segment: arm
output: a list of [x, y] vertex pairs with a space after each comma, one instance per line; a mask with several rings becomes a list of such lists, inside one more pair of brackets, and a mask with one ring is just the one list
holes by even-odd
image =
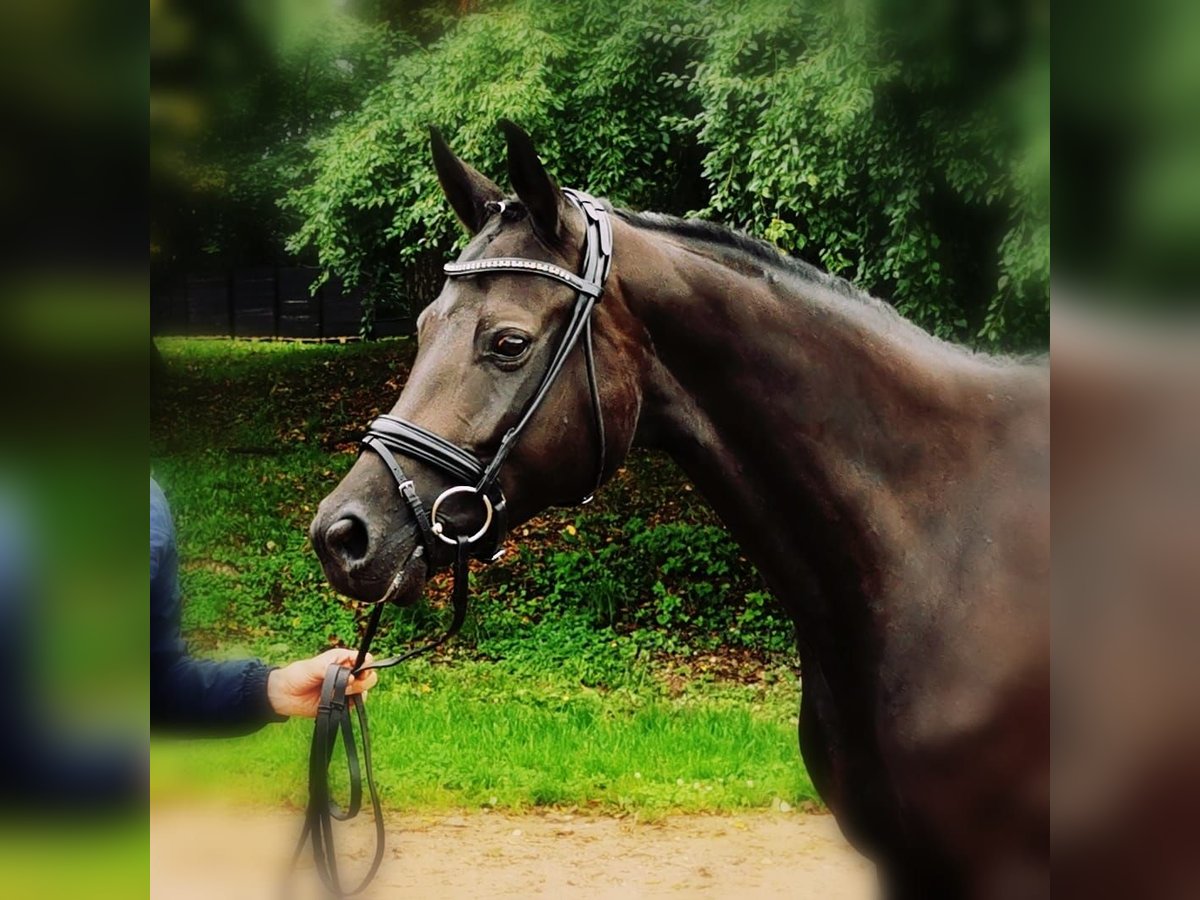
[[[167, 502], [156, 484], [151, 480], [150, 531], [151, 627], [151, 729], [190, 735], [233, 736], [251, 733], [268, 723], [282, 721], [291, 715], [314, 716], [325, 671], [330, 664], [353, 666], [355, 652], [338, 648], [280, 669], [264, 665], [256, 660], [213, 661], [191, 658], [180, 633], [181, 607], [175, 534]], [[377, 681], [374, 671], [348, 684], [348, 693], [365, 692]]]
[[286, 717], [274, 712], [268, 694], [268, 682], [273, 669], [255, 660], [215, 662], [180, 655], [172, 659], [162, 659], [152, 668], [151, 703], [151, 726], [153, 730], [214, 736], [233, 736], [252, 733], [271, 721], [283, 721]]
[[271, 668], [253, 659], [219, 662], [194, 659], [188, 655], [181, 633], [181, 602], [178, 581], [178, 564], [174, 526], [166, 499], [152, 479], [150, 487], [151, 719], [153, 730], [218, 735], [233, 735], [251, 733], [269, 722], [283, 720], [270, 706], [267, 689]]
[[[268, 667], [255, 660], [217, 662], [181, 657], [167, 670], [154, 677], [152, 689], [152, 725], [153, 729], [217, 736], [233, 736], [254, 732], [269, 722], [282, 721], [291, 716], [315, 717], [322, 684], [328, 665], [352, 666], [357, 654], [348, 648], [335, 648], [310, 659], [300, 660], [282, 668]], [[347, 688], [347, 694], [365, 693], [376, 683], [377, 674], [371, 671], [360, 677], [352, 676]], [[194, 698], [182, 705], [177, 699], [182, 697]], [[366, 662], [371, 662], [374, 656], [367, 654]]]

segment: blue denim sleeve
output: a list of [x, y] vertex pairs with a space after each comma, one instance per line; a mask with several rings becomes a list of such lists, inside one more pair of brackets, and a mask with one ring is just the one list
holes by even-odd
[[150, 479], [151, 728], [157, 732], [173, 732], [194, 735], [229, 736], [251, 733], [271, 721], [283, 721], [270, 707], [267, 696], [267, 680], [271, 668], [256, 660], [210, 661], [191, 658], [181, 634], [181, 597], [178, 579], [178, 561], [174, 526], [167, 500], [156, 482]]

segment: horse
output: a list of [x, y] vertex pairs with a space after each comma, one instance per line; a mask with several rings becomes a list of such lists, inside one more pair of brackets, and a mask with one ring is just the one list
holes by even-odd
[[[851, 284], [746, 235], [708, 222], [604, 206], [611, 220], [612, 267], [593, 315], [594, 346], [572, 353], [497, 473], [511, 523], [519, 523], [552, 506], [574, 503], [613, 476], [635, 444], [667, 452], [717, 512], [795, 625], [801, 674], [800, 751], [815, 786], [849, 841], [875, 863], [884, 895], [896, 898], [1049, 896], [1050, 836], [1049, 368], [1044, 360], [994, 357], [939, 340]], [[410, 375], [391, 412], [485, 461], [493, 456], [536, 390], [574, 307], [568, 284], [509, 271], [481, 271], [473, 278], [450, 278], [417, 319], [419, 349]], [[419, 456], [399, 454], [409, 476], [401, 487], [380, 454], [365, 452], [318, 508], [309, 533], [331, 585], [360, 600], [412, 603], [441, 559], [422, 551], [422, 524], [404, 490], [430, 502], [455, 486], [446, 470]], [[547, 171], [527, 133], [505, 122], [511, 195], [454, 154], [437, 131], [431, 140], [434, 165], [446, 199], [471, 237], [457, 264], [510, 258], [576, 272], [584, 260], [588, 221]], [[478, 517], [466, 507], [434, 514], [438, 522]]]

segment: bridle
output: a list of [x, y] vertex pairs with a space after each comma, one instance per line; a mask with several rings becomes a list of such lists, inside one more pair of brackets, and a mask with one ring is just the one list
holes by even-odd
[[[490, 460], [486, 463], [473, 453], [412, 422], [384, 414], [373, 421], [361, 443], [378, 454], [390, 470], [419, 527], [426, 550], [432, 555], [436, 540], [454, 547], [460, 538], [447, 535], [437, 516], [446, 498], [459, 494], [474, 494], [480, 501], [484, 514], [484, 524], [466, 538], [472, 556], [490, 562], [506, 534], [506, 502], [497, 480], [505, 461], [555, 383], [573, 349], [582, 340], [591, 402], [596, 426], [598, 454], [595, 488], [603, 481], [606, 460], [604, 423], [595, 369], [591, 314], [602, 294], [612, 259], [612, 230], [607, 211], [589, 195], [569, 189], [563, 192], [570, 202], [583, 213], [586, 226], [583, 264], [579, 276], [550, 262], [514, 257], [497, 257], [445, 264], [444, 271], [450, 278], [466, 278], [499, 272], [542, 277], [564, 283], [576, 292], [575, 303], [556, 350], [516, 424], [505, 433]], [[458, 484], [449, 488], [435, 499], [428, 514], [392, 451], [418, 459], [450, 475]], [[505, 203], [491, 204], [496, 211], [503, 213]]]
[[[451, 279], [498, 273], [544, 277], [573, 288], [576, 297], [566, 326], [538, 385], [513, 426], [506, 431], [489, 461], [410, 421], [384, 414], [373, 420], [361, 441], [364, 451], [375, 452], [387, 466], [418, 527], [420, 542], [413, 552], [425, 556], [432, 567], [442, 546], [453, 547], [452, 619], [446, 631], [436, 639], [396, 656], [366, 664], [366, 655], [377, 630], [383, 608], [403, 579], [403, 564], [383, 598], [375, 602], [353, 669], [331, 664], [325, 675], [309, 756], [309, 796], [303, 829], [293, 860], [293, 870], [306, 843], [311, 843], [317, 873], [332, 897], [349, 897], [363, 892], [376, 874], [384, 854], [384, 827], [381, 807], [372, 772], [367, 714], [359, 695], [345, 695], [351, 675], [374, 669], [387, 668], [437, 648], [460, 630], [467, 612], [469, 560], [473, 558], [488, 562], [498, 560], [507, 530], [507, 502], [498, 480], [502, 466], [557, 380], [574, 348], [582, 343], [597, 438], [597, 469], [593, 493], [606, 476], [606, 437], [594, 357], [592, 313], [603, 293], [613, 254], [612, 228], [607, 209], [586, 193], [565, 188], [563, 195], [585, 218], [584, 258], [579, 275], [550, 262], [517, 257], [497, 257], [445, 264], [444, 273]], [[362, 776], [364, 769], [375, 821], [375, 852], [363, 880], [350, 891], [343, 888], [337, 869], [331, 822], [353, 819], [362, 806]], [[442, 491], [427, 510], [395, 454], [411, 457], [442, 471], [457, 483]], [[484, 522], [472, 533], [450, 534], [439, 516], [448, 498], [461, 495], [478, 497]], [[350, 802], [345, 811], [331, 799], [327, 772], [339, 731], [346, 756], [349, 775]], [[354, 710], [362, 737], [361, 766], [349, 710]], [[489, 212], [504, 214], [506, 202], [488, 203]]]

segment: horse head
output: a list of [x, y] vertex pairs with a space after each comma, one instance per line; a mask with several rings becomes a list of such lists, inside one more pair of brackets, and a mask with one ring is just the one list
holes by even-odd
[[[589, 494], [620, 466], [632, 441], [641, 404], [640, 369], [644, 359], [640, 333], [621, 296], [615, 270], [610, 274], [585, 335], [552, 370], [585, 296], [561, 280], [529, 276], [530, 272], [486, 267], [486, 260], [546, 265], [567, 274], [579, 271], [589, 247], [589, 219], [546, 171], [525, 131], [504, 122], [512, 196], [455, 156], [436, 129], [430, 139], [435, 167], [447, 200], [472, 238], [455, 265], [473, 276], [447, 278], [440, 294], [417, 317], [418, 352], [407, 382], [387, 419], [429, 432], [487, 466], [502, 452], [502, 464], [495, 467], [495, 484], [509, 524], [519, 523], [552, 505], [572, 503]], [[420, 510], [429, 510], [437, 533], [481, 534], [481, 517], [491, 514], [454, 473], [400, 448], [393, 471], [382, 454], [364, 452], [340, 483], [321, 503], [309, 532], [330, 583], [338, 590], [360, 600], [390, 599], [403, 604], [417, 599], [431, 570], [449, 561], [449, 548], [430, 538]], [[415, 508], [397, 488], [401, 470], [420, 501]], [[505, 439], [520, 422], [519, 435], [505, 444]], [[453, 487], [465, 488], [457, 495], [445, 494]]]

